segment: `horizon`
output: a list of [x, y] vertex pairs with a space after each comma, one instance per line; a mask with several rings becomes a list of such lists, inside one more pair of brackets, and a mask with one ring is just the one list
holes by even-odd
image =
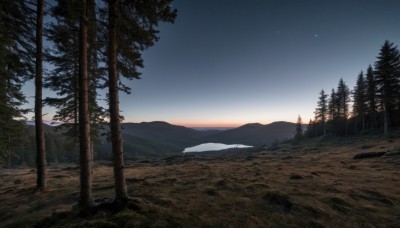
[[[177, 0], [172, 3], [178, 10], [178, 15], [174, 24], [160, 24], [160, 39], [154, 46], [143, 52], [144, 66], [140, 80], [121, 80], [133, 89], [131, 95], [120, 93], [120, 107], [126, 122], [146, 122], [157, 120], [192, 127], [236, 127], [248, 123], [258, 122], [264, 124], [280, 121], [296, 122], [298, 114], [302, 117], [303, 123], [308, 123], [310, 119], [314, 119], [314, 112], [321, 89], [328, 93], [337, 86], [341, 77], [352, 90], [359, 72], [375, 62], [381, 46], [385, 40], [400, 44], [400, 31], [398, 27], [400, 16], [395, 9], [400, 8], [400, 1], [324, 1], [310, 0], [306, 2], [290, 1], [214, 1], [191, 1]], [[34, 88], [32, 81], [24, 86], [24, 92], [29, 99], [24, 108], [32, 108], [34, 104], [33, 100]], [[45, 120], [51, 120], [56, 109], [44, 106]], [[100, 91], [98, 101], [106, 108], [105, 91]], [[46, 90], [43, 97], [55, 95], [50, 91]], [[34, 113], [29, 113], [26, 118], [31, 119]], [[44, 65], [45, 71], [52, 68], [48, 65]]]
[[[256, 124], [267, 125], [278, 122], [286, 122], [295, 124], [295, 122], [285, 121], [275, 121], [268, 123], [250, 122], [246, 123], [242, 123], [238, 125], [233, 125], [228, 124], [224, 125], [208, 124], [209, 123], [197, 124], [191, 124], [177, 123], [162, 121], [146, 121], [144, 122], [136, 122], [139, 123], [160, 122], [165, 122], [173, 125], [182, 126], [189, 128], [235, 128], [243, 126], [249, 124]], [[125, 123], [136, 123], [134, 122], [122, 122]]]
[[[237, 125], [228, 125], [230, 124], [224, 125], [218, 125], [203, 123], [205, 124], [196, 124], [190, 125], [192, 124], [177, 123], [158, 120], [153, 121], [130, 122], [122, 122], [122, 124], [136, 124], [147, 123], [162, 122], [173, 125], [178, 126], [182, 126], [187, 128], [198, 129], [228, 129], [237, 128], [246, 125], [251, 124], [255, 124], [268, 125], [274, 123], [281, 122], [285, 122], [295, 124], [295, 122], [285, 121], [275, 121], [268, 123], [264, 123], [254, 122], [244, 123]], [[44, 120], [42, 121], [46, 124], [50, 123], [53, 126], [59, 125], [63, 122]], [[35, 124], [34, 120], [26, 120], [30, 125], [34, 125]], [[308, 125], [304, 123], [303, 123], [303, 125]]]

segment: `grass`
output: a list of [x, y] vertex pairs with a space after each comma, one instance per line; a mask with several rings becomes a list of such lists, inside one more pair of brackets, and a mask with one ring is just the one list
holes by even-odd
[[[42, 193], [35, 193], [35, 169], [3, 169], [0, 175], [0, 227], [31, 227], [35, 225], [42, 227], [198, 227], [354, 227], [398, 226], [400, 219], [400, 138], [391, 136], [390, 141], [385, 137], [363, 138], [343, 141], [339, 140], [303, 142], [298, 145], [281, 144], [278, 149], [271, 151], [258, 151], [238, 156], [217, 157], [193, 156], [188, 159], [182, 157], [149, 163], [133, 163], [126, 168], [127, 183], [129, 195], [134, 198], [130, 207], [116, 213], [106, 210], [102, 210], [88, 217], [80, 216], [75, 206], [79, 196], [79, 171], [75, 166], [50, 168], [48, 173], [49, 189]], [[93, 194], [96, 200], [114, 196], [112, 167], [99, 165], [94, 168]], [[384, 156], [357, 160], [352, 159], [357, 153], [388, 151]]]

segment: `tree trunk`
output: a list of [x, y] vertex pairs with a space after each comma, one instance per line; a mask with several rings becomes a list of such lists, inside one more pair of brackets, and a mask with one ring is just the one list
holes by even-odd
[[36, 66], [35, 89], [35, 118], [36, 140], [37, 172], [37, 190], [41, 191], [45, 190], [47, 186], [46, 173], [46, 158], [45, 143], [43, 123], [42, 116], [42, 56], [42, 34], [44, 7], [44, 0], [37, 0], [37, 9], [36, 42]]
[[354, 132], [357, 133], [358, 132], [357, 123], [357, 119], [359, 118], [354, 118]]
[[8, 156], [8, 168], [11, 168], [11, 137], [12, 136], [8, 135], [8, 142], [7, 146]]
[[384, 133], [386, 136], [389, 132], [390, 122], [390, 116], [389, 112], [388, 105], [385, 104], [384, 117]]
[[315, 126], [315, 137], [319, 136], [318, 135], [318, 123], [316, 123]]
[[90, 160], [91, 162], [90, 161], [91, 171], [91, 175], [93, 176], [94, 160], [94, 148], [93, 141], [91, 141], [90, 144], [90, 156], [91, 156]]
[[119, 105], [118, 86], [117, 56], [116, 22], [116, 0], [111, 0], [107, 3], [109, 4], [108, 27], [109, 31], [108, 56], [109, 86], [109, 101], [110, 123], [111, 136], [113, 157], [113, 161], [115, 184], [115, 201], [124, 201], [128, 198], [125, 180], [124, 169], [124, 164], [122, 139], [120, 121]]
[[87, 41], [88, 19], [86, 3], [86, 0], [81, 0], [82, 6], [80, 19], [79, 54], [79, 128], [80, 132], [79, 136], [80, 142], [80, 183], [81, 187], [80, 192], [80, 205], [84, 207], [91, 207], [93, 203], [92, 194], [92, 185], [91, 164], [90, 159], [91, 155], [90, 146], [90, 129], [88, 101], [88, 69], [87, 52], [88, 48]]
[[78, 137], [79, 133], [78, 125], [79, 125], [78, 115], [79, 111], [79, 64], [76, 64], [76, 61], [74, 61], [74, 68], [73, 81], [74, 99], [74, 116], [73, 131], [74, 135], [73, 135], [75, 142]]
[[362, 131], [365, 132], [366, 127], [365, 124], [366, 126], [365, 121], [365, 116], [363, 113], [362, 118]]

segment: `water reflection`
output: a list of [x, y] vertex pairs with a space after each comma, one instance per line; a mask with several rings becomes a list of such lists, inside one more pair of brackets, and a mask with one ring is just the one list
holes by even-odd
[[249, 146], [240, 144], [233, 144], [229, 145], [220, 143], [205, 143], [193, 147], [185, 148], [183, 152], [183, 153], [192, 152], [197, 152], [214, 151], [227, 149], [234, 148], [248, 148], [253, 146]]

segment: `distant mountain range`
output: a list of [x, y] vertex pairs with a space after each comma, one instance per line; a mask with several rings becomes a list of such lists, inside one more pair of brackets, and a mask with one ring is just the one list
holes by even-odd
[[281, 140], [287, 138], [292, 138], [294, 134], [295, 128], [295, 123], [286, 122], [280, 121], [282, 122], [275, 122], [270, 124], [264, 125], [257, 123], [253, 123], [244, 125], [237, 128], [227, 130], [216, 133], [206, 137], [206, 141], [210, 141], [218, 143], [233, 144], [241, 144], [255, 146], [259, 146], [269, 144], [276, 140]]
[[[214, 143], [237, 144], [241, 144], [253, 146], [260, 146], [272, 143], [276, 140], [280, 140], [292, 138], [295, 130], [295, 124], [287, 122], [275, 122], [270, 124], [264, 125], [257, 123], [247, 124], [237, 128], [233, 128], [225, 130], [207, 130], [203, 129], [199, 130], [181, 126], [173, 125], [166, 122], [156, 121], [155, 122], [127, 123], [122, 123], [124, 143], [124, 149], [126, 156], [130, 157], [153, 156], [163, 156], [180, 154], [185, 148], [194, 146], [199, 144], [212, 142]], [[104, 141], [103, 149], [110, 150], [111, 145]]]
[[[43, 123], [49, 126], [58, 126], [62, 124], [62, 122], [48, 121], [43, 121]], [[33, 126], [35, 125], [35, 121], [34, 120], [30, 120], [25, 122], [27, 123], [25, 124]]]
[[[237, 144], [241, 144], [253, 146], [260, 146], [269, 144], [277, 140], [292, 138], [295, 130], [295, 124], [288, 122], [276, 122], [264, 125], [257, 123], [248, 124], [235, 128], [225, 130], [205, 129], [194, 129], [170, 124], [166, 122], [158, 121], [153, 122], [131, 123], [123, 123], [122, 126], [124, 145], [124, 152], [127, 157], [141, 158], [148, 157], [167, 156], [179, 154], [186, 148], [194, 146], [199, 144], [212, 142], [214, 143]], [[111, 157], [111, 146], [104, 136], [101, 144], [96, 149], [98, 153]], [[51, 126], [56, 126], [60, 123], [54, 124], [48, 123]], [[105, 131], [109, 131], [107, 125]]]

